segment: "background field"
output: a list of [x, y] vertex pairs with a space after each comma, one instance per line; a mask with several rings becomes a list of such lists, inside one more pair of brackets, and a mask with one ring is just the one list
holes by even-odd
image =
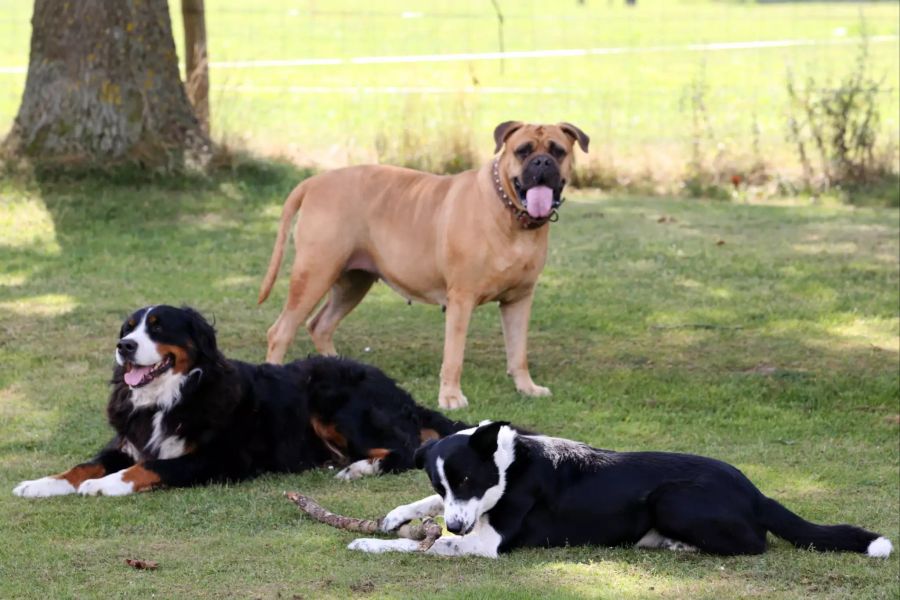
[[[0, 180], [0, 598], [221, 597], [716, 598], [898, 598], [900, 560], [798, 551], [775, 538], [767, 555], [735, 559], [595, 547], [521, 551], [497, 561], [358, 555], [344, 550], [352, 536], [306, 520], [279, 494], [299, 489], [339, 512], [372, 517], [429, 492], [421, 472], [341, 484], [327, 472], [265, 477], [252, 482], [114, 498], [22, 500], [9, 493], [18, 481], [57, 472], [91, 455], [109, 436], [103, 413], [115, 334], [129, 310], [152, 303], [190, 304], [217, 320], [221, 346], [230, 357], [262, 361], [266, 330], [277, 314], [287, 286], [283, 276], [266, 305], [255, 306], [257, 285], [268, 260], [283, 197], [307, 172], [280, 162], [250, 162], [236, 157], [229, 173], [196, 180], [127, 174], [69, 180], [20, 175]], [[497, 418], [609, 448], [698, 452], [733, 462], [767, 492], [811, 520], [860, 524], [900, 542], [900, 257], [900, 213], [895, 209], [860, 209], [739, 196], [740, 202], [692, 201], [573, 192], [553, 233], [549, 259], [539, 287], [530, 335], [532, 375], [555, 392], [550, 399], [520, 398], [507, 378], [497, 309], [488, 305], [475, 312], [462, 382], [472, 407], [455, 415], [467, 421]], [[501, 0], [505, 51], [598, 50], [580, 55], [438, 61], [424, 55], [498, 51], [498, 22], [490, 1], [355, 1], [213, 0], [208, 3], [214, 134], [221, 140], [319, 167], [374, 160], [450, 170], [489, 154], [493, 125], [508, 118], [574, 122], [592, 134], [592, 156], [616, 177], [679, 181], [699, 134], [692, 123], [691, 90], [705, 85], [706, 110], [699, 137], [703, 153], [746, 166], [761, 156], [777, 174], [797, 169], [786, 137], [785, 71], [832, 82], [852, 69], [863, 28], [869, 37], [872, 75], [885, 78], [881, 96], [883, 150], [898, 140], [900, 2], [770, 3], [640, 0], [636, 9], [601, 0], [547, 2]], [[423, 403], [435, 406], [444, 321], [438, 308], [407, 304], [379, 284], [336, 334], [338, 350], [384, 368]], [[0, 0], [0, 134], [7, 129], [19, 104], [27, 62], [31, 1]], [[137, 572], [123, 565], [125, 557], [158, 560], [156, 572]], [[313, 347], [301, 332], [290, 356], [304, 357]], [[270, 60], [331, 62], [288, 66]], [[181, 42], [180, 16], [173, 14], [176, 39]]]
[[[115, 333], [129, 309], [151, 303], [189, 303], [218, 320], [221, 346], [230, 356], [257, 361], [264, 357], [266, 331], [287, 289], [281, 278], [268, 305], [255, 307], [256, 288], [268, 258], [283, 195], [302, 174], [273, 165], [239, 169], [233, 177], [202, 182], [132, 185], [97, 181], [0, 184], [0, 540], [0, 598], [122, 597], [408, 597], [798, 598], [896, 598], [899, 591], [897, 554], [887, 562], [854, 555], [804, 553], [774, 539], [768, 555], [731, 558], [596, 548], [521, 551], [496, 561], [470, 559], [454, 561], [418, 556], [362, 556], [343, 549], [353, 536], [304, 519], [279, 493], [299, 489], [336, 511], [372, 518], [429, 492], [424, 475], [415, 472], [344, 484], [325, 472], [267, 477], [248, 483], [111, 498], [61, 498], [27, 502], [8, 493], [17, 481], [59, 471], [91, 455], [109, 436], [103, 412]], [[689, 201], [603, 198], [592, 195], [571, 198], [553, 231], [550, 257], [538, 291], [530, 341], [533, 375], [555, 392], [549, 399], [520, 398], [504, 375], [502, 338], [495, 306], [478, 309], [471, 327], [463, 385], [473, 407], [455, 415], [470, 422], [497, 416], [545, 432], [616, 449], [656, 449], [702, 452], [737, 464], [764, 490], [812, 520], [859, 523], [900, 541], [898, 418], [898, 214], [896, 210], [742, 205]], [[435, 406], [442, 340], [439, 308], [413, 307], [380, 284], [337, 333], [338, 350], [384, 368], [425, 404]], [[158, 572], [136, 572], [122, 562], [133, 557], [160, 561]], [[305, 356], [312, 344], [301, 334], [290, 356]]]
[[[776, 173], [796, 170], [794, 150], [786, 141], [787, 121], [786, 70], [793, 69], [801, 85], [812, 74], [823, 87], [848, 73], [856, 59], [860, 34], [870, 35], [871, 74], [885, 83], [881, 97], [883, 149], [897, 141], [900, 79], [900, 5], [896, 2], [773, 3], [643, 0], [630, 9], [621, 1], [499, 2], [503, 17], [503, 47], [506, 51], [601, 50], [596, 55], [411, 62], [353, 63], [360, 58], [496, 52], [500, 49], [498, 19], [488, 0], [362, 2], [358, 0], [318, 2], [219, 0], [207, 3], [211, 66], [213, 129], [218, 137], [266, 151], [285, 154], [304, 164], [331, 166], [375, 160], [434, 168], [454, 168], [454, 159], [484, 158], [492, 151], [492, 128], [502, 120], [573, 121], [594, 138], [592, 158], [618, 178], [676, 179], [691, 158], [691, 142], [699, 135], [704, 155], [745, 169], [761, 159]], [[16, 111], [24, 83], [24, 69], [27, 62], [30, 2], [0, 0], [0, 131], [5, 131]], [[691, 97], [697, 84], [705, 85], [707, 114], [698, 128], [692, 126]], [[809, 45], [744, 48], [688, 46], [788, 40]], [[340, 64], [286, 66], [259, 64], [264, 61], [339, 59]], [[179, 3], [173, 2], [176, 40], [181, 43]]]

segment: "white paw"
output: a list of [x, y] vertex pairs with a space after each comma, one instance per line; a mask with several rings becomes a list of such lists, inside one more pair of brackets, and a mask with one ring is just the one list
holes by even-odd
[[358, 479], [366, 476], [377, 475], [380, 473], [380, 460], [376, 460], [371, 462], [367, 459], [363, 459], [352, 463], [347, 467], [338, 472], [335, 476], [336, 479], [347, 481]]
[[531, 383], [530, 385], [517, 386], [517, 389], [521, 394], [534, 397], [544, 397], [551, 396], [552, 394], [549, 388]]
[[463, 395], [461, 391], [458, 390], [453, 392], [442, 392], [439, 396], [439, 405], [442, 409], [449, 410], [454, 410], [463, 408], [468, 406], [468, 401], [465, 395]]
[[409, 522], [411, 519], [408, 514], [405, 505], [392, 510], [386, 515], [382, 521], [382, 531], [387, 532], [391, 532], [397, 529], [405, 523]]
[[458, 536], [450, 536], [438, 538], [427, 552], [433, 554], [444, 556], [458, 556], [462, 554]]
[[358, 538], [350, 543], [347, 548], [351, 550], [355, 550], [370, 553], [381, 553], [393, 551], [402, 552], [414, 552], [418, 550], [419, 542], [415, 540], [407, 539], [402, 539], [386, 540], [370, 538]]
[[76, 488], [66, 480], [51, 476], [35, 480], [23, 481], [16, 486], [13, 491], [13, 495], [29, 498], [37, 498], [71, 494], [76, 492]]
[[123, 481], [122, 475], [122, 471], [121, 471], [96, 479], [88, 479], [81, 484], [78, 489], [78, 494], [85, 496], [90, 495], [119, 496], [128, 495], [134, 492], [134, 487], [132, 483]]

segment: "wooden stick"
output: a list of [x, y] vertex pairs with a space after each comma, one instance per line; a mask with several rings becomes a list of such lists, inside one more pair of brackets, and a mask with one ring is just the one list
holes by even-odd
[[[384, 533], [381, 528], [383, 519], [369, 520], [338, 515], [329, 511], [307, 496], [296, 492], [285, 492], [284, 496], [293, 502], [305, 513], [315, 520], [339, 529], [367, 534]], [[430, 517], [426, 517], [420, 524], [404, 524], [395, 532], [398, 537], [411, 539], [420, 541], [419, 550], [424, 551], [430, 548], [442, 532], [441, 526]]]

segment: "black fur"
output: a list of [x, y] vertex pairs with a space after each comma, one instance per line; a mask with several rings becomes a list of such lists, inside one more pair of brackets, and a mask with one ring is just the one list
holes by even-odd
[[[827, 526], [810, 523], [761, 493], [742, 472], [727, 463], [696, 455], [656, 452], [617, 452], [589, 447], [583, 444], [539, 436], [507, 433], [505, 447], [502, 433], [507, 424], [493, 423], [481, 426], [470, 435], [466, 431], [423, 446], [415, 455], [416, 464], [427, 471], [435, 491], [445, 499], [445, 515], [452, 514], [448, 498], [464, 501], [486, 498], [500, 490], [499, 500], [492, 506], [485, 504], [475, 513], [501, 536], [495, 552], [505, 552], [521, 547], [581, 545], [634, 545], [653, 529], [669, 540], [660, 547], [675, 547], [686, 544], [706, 552], [723, 555], [754, 554], [765, 552], [768, 530], [798, 547], [824, 551], [849, 551], [865, 553], [878, 534], [850, 525]], [[504, 472], [494, 453], [513, 458]], [[463, 532], [471, 530], [476, 521], [453, 525]], [[443, 478], [437, 467], [440, 458]]]
[[[297, 472], [329, 464], [344, 464], [374, 457], [380, 458], [380, 472], [396, 472], [414, 467], [413, 455], [425, 434], [445, 436], [468, 426], [417, 405], [412, 397], [379, 369], [346, 358], [312, 357], [280, 366], [268, 364], [257, 365], [224, 358], [216, 344], [215, 330], [199, 313], [189, 308], [152, 307], [155, 330], [148, 331], [152, 341], [183, 349], [188, 359], [182, 367], [181, 398], [165, 411], [157, 405], [134, 407], [134, 390], [123, 381], [124, 366], [114, 368], [107, 418], [117, 434], [89, 465], [101, 464], [107, 474], [141, 462], [144, 468], [158, 475], [163, 486], [188, 486], [212, 481], [241, 480], [267, 472]], [[150, 445], [156, 415], [161, 413], [162, 435], [183, 441], [186, 452], [178, 457], [159, 457], [159, 449]], [[133, 330], [149, 309], [142, 309], [125, 321], [120, 337]], [[332, 433], [323, 438], [322, 429]]]

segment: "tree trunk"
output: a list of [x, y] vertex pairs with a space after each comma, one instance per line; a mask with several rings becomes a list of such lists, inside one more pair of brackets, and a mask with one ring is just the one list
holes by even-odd
[[201, 126], [208, 136], [210, 129], [208, 55], [206, 37], [204, 0], [181, 0], [184, 29], [185, 53], [185, 76], [187, 93]]
[[18, 114], [5, 145], [14, 152], [42, 161], [105, 166], [119, 162], [131, 162], [157, 168], [176, 169], [204, 164], [210, 153], [210, 142], [195, 116], [180, 79], [167, 0], [82, 0], [63, 2], [56, 0], [35, 0], [29, 66], [25, 90]]

